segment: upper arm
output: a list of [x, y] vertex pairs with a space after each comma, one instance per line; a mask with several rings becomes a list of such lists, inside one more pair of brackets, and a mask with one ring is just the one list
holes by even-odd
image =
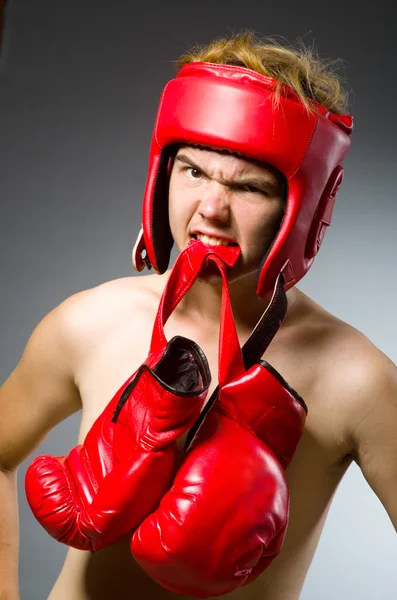
[[60, 421], [81, 408], [80, 395], [74, 381], [74, 348], [75, 340], [71, 313], [74, 309], [75, 301], [72, 297], [48, 314], [39, 324], [33, 332], [28, 342], [18, 365], [0, 389], [0, 467], [4, 470], [12, 470], [30, 454], [48, 432]]
[[363, 385], [361, 391], [360, 407], [357, 413], [352, 433], [353, 445], [353, 456], [360, 467], [365, 478], [384, 506], [397, 531], [397, 367], [386, 357], [379, 352], [368, 367], [367, 375], [363, 379]]

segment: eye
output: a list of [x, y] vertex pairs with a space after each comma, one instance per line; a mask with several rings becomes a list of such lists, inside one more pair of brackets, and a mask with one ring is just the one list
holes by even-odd
[[250, 185], [245, 185], [247, 186], [243, 186], [243, 190], [250, 193], [258, 193], [262, 191], [255, 187]]
[[263, 189], [256, 187], [252, 185], [242, 185], [240, 189], [244, 192], [246, 192], [250, 194], [254, 194], [266, 196], [268, 195], [266, 191]]
[[186, 170], [186, 172], [189, 178], [193, 179], [197, 179], [201, 177], [202, 176], [202, 172], [197, 168], [193, 167], [187, 167]]

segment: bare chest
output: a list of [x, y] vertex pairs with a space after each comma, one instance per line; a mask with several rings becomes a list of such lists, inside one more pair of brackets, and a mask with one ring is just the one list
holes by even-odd
[[[304, 399], [308, 407], [308, 414], [303, 438], [299, 446], [300, 451], [288, 469], [293, 472], [301, 460], [307, 469], [309, 465], [322, 467], [325, 472], [332, 470], [340, 464], [346, 450], [343, 444], [344, 431], [343, 400], [334, 396], [331, 389], [322, 389], [321, 380], [321, 361], [317, 362], [317, 356], [315, 347], [309, 352], [300, 347], [299, 335], [292, 335], [287, 331], [280, 330], [275, 339], [263, 356]], [[139, 367], [146, 359], [149, 353], [153, 320], [146, 318], [136, 318], [126, 326], [120, 326], [93, 345], [82, 366], [79, 376], [79, 386], [83, 407], [80, 439], [82, 441], [95, 420], [101, 413], [120, 387]], [[200, 326], [196, 323], [189, 323], [171, 320], [164, 329], [168, 340], [175, 335], [183, 335], [196, 341], [206, 355], [210, 368], [212, 379], [207, 398], [209, 399], [218, 382], [218, 332]], [[247, 332], [241, 334], [241, 344], [249, 336]]]
[[[259, 580], [247, 588], [228, 595], [230, 599], [262, 599], [267, 598], [289, 600], [297, 599], [317, 544], [333, 494], [349, 463], [349, 459], [343, 460], [344, 449], [340, 442], [343, 436], [343, 420], [335, 405], [327, 399], [331, 396], [318, 393], [319, 388], [315, 362], [305, 362], [295, 342], [282, 334], [279, 341], [273, 343], [264, 357], [306, 401], [309, 411], [304, 432], [296, 454], [287, 471], [291, 495], [291, 508], [289, 528], [282, 552], [272, 565]], [[131, 328], [120, 330], [94, 347], [80, 374], [80, 390], [83, 402], [83, 415], [80, 436], [81, 440], [124, 381], [132, 375], [146, 358], [149, 351], [151, 332], [150, 322], [138, 322]], [[185, 326], [182, 332], [177, 322], [166, 327], [167, 339], [178, 333], [196, 340], [206, 354], [212, 374], [212, 382], [208, 397], [217, 384], [217, 333], [210, 333], [193, 326]], [[149, 589], [152, 585], [131, 561], [127, 544], [121, 544], [106, 551], [106, 563], [111, 574], [113, 563], [118, 565], [115, 575], [121, 564], [127, 564], [123, 575], [127, 591], [132, 577], [135, 582], [148, 587], [144, 597], [150, 597]], [[100, 558], [94, 555], [90, 560], [91, 569], [99, 575], [95, 565], [100, 563]], [[157, 589], [152, 596], [159, 599], [172, 597]], [[184, 440], [180, 440], [179, 448], [182, 460]], [[269, 595], [263, 596], [263, 589], [267, 589]], [[87, 559], [81, 559], [80, 569]], [[120, 582], [120, 572], [116, 577]]]

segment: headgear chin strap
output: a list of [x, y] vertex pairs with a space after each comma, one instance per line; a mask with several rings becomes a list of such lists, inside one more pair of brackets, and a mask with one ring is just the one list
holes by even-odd
[[309, 269], [321, 245], [326, 228], [330, 223], [335, 198], [343, 178], [342, 162], [349, 148], [353, 122], [351, 115], [336, 115], [318, 103], [310, 101], [313, 110], [306, 110], [291, 88], [282, 85], [279, 103], [275, 99], [276, 80], [262, 75], [244, 67], [197, 62], [185, 65], [174, 79], [167, 84], [161, 97], [151, 146], [148, 177], [143, 204], [143, 219], [142, 228], [133, 252], [134, 266], [138, 271], [151, 266], [159, 273], [163, 273], [168, 267], [173, 241], [169, 225], [168, 206], [169, 164], [175, 145], [183, 143], [227, 150], [271, 165], [279, 170], [286, 178], [288, 189], [285, 214], [279, 230], [259, 267], [257, 279], [257, 293], [260, 297], [273, 288], [278, 275], [282, 272], [285, 290], [298, 282]]

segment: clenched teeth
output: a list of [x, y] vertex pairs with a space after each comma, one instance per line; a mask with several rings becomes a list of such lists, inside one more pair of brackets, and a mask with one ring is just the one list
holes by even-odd
[[229, 245], [235, 245], [234, 243], [230, 242], [227, 241], [221, 238], [211, 237], [207, 235], [199, 233], [192, 235], [193, 239], [196, 239], [202, 241], [202, 243], [209, 245], [217, 246], [222, 245], [228, 246]]

